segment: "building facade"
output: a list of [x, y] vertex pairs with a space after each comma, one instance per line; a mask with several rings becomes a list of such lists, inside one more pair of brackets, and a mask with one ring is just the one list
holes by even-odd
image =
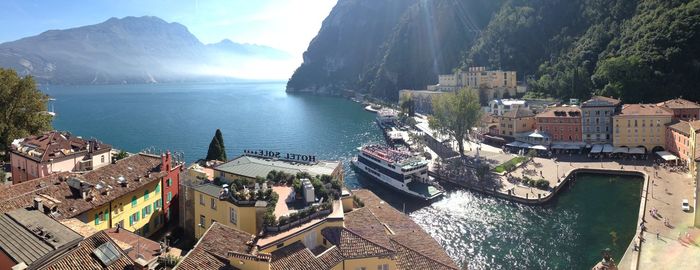
[[657, 105], [670, 111], [673, 113], [673, 119], [678, 120], [691, 121], [700, 119], [700, 105], [694, 102], [690, 101], [681, 98], [673, 99], [659, 103]]
[[495, 99], [488, 102], [488, 106], [485, 108], [485, 112], [491, 114], [500, 116], [516, 108], [520, 107], [529, 108], [527, 101], [523, 100], [511, 99]]
[[445, 92], [434, 91], [422, 90], [411, 90], [405, 89], [399, 91], [399, 100], [403, 100], [412, 99], [414, 103], [414, 112], [422, 114], [433, 114], [432, 104], [432, 100], [437, 96], [444, 94]]
[[206, 230], [195, 247], [182, 260], [176, 269], [182, 270], [207, 269], [227, 269], [233, 266], [237, 269], [247, 270], [251, 269], [346, 269], [350, 270], [365, 269], [458, 269], [456, 265], [439, 244], [407, 216], [385, 204], [375, 195], [365, 190], [357, 190], [354, 195], [363, 206], [356, 205], [356, 201], [347, 196], [343, 203], [334, 203], [332, 213], [323, 219], [311, 219], [283, 232], [253, 234], [216, 221]]
[[451, 74], [438, 75], [438, 85], [430, 85], [426, 88], [430, 91], [452, 92], [465, 87], [469, 87], [475, 89], [502, 89], [501, 94], [505, 92], [509, 93], [511, 96], [515, 96], [518, 90], [517, 83], [517, 75], [515, 71], [488, 70], [484, 67], [471, 67], [466, 70]]
[[666, 140], [666, 125], [672, 121], [673, 115], [671, 112], [655, 104], [625, 104], [618, 115], [613, 116], [613, 145], [616, 147], [642, 147], [649, 151], [656, 151], [664, 149]]
[[87, 171], [99, 168], [112, 163], [111, 147], [96, 140], [85, 140], [67, 133], [52, 131], [36, 136], [31, 136], [26, 138], [15, 140], [12, 144], [10, 150], [10, 160], [12, 167], [12, 182], [15, 184], [34, 179], [44, 177], [51, 174], [59, 172], [64, 172]]
[[612, 143], [613, 125], [612, 117], [621, 111], [621, 101], [613, 98], [598, 96], [593, 96], [592, 98], [582, 103], [580, 108], [582, 115], [582, 135], [583, 141], [589, 144], [603, 144]]
[[563, 142], [577, 143], [582, 141], [581, 122], [581, 109], [577, 107], [568, 107], [562, 106], [549, 108], [543, 112], [536, 115], [536, 126], [539, 131], [548, 135], [552, 142], [552, 143]]
[[494, 117], [498, 120], [498, 127], [496, 130], [497, 134], [492, 134], [497, 136], [504, 137], [513, 138], [516, 134], [525, 132], [534, 131], [536, 123], [535, 115], [529, 108], [519, 107], [515, 109], [505, 113], [503, 115]]
[[690, 121], [690, 122], [681, 120], [677, 122], [672, 123], [667, 126], [665, 146], [666, 150], [678, 156], [678, 157], [683, 163], [687, 165], [691, 174], [695, 174], [695, 161], [697, 157], [697, 135], [700, 130], [700, 120]]
[[57, 220], [63, 220], [74, 219], [98, 231], [110, 228], [119, 227], [144, 236], [151, 235], [162, 227], [165, 222], [164, 216], [163, 181], [169, 175], [163, 163], [163, 157], [145, 154], [137, 154], [83, 174], [72, 173], [68, 172], [58, 173], [13, 185], [0, 191], [0, 212], [26, 207], [39, 203], [45, 213]]

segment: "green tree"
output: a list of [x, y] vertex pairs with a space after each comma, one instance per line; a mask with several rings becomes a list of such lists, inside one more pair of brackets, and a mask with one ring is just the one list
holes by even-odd
[[464, 141], [468, 140], [470, 131], [477, 123], [481, 117], [481, 109], [477, 92], [472, 89], [467, 87], [454, 92], [441, 95], [433, 99], [433, 108], [434, 114], [429, 119], [429, 123], [430, 127], [438, 132], [449, 136], [457, 141], [460, 155], [464, 157]]
[[206, 160], [214, 160], [227, 161], [226, 153], [225, 148], [223, 137], [220, 129], [216, 129], [215, 135], [210, 143], [208, 150]]
[[51, 116], [46, 113], [47, 107], [48, 97], [37, 89], [34, 79], [30, 76], [21, 77], [13, 70], [0, 68], [0, 155], [6, 152], [12, 140], [43, 132], [51, 129]]
[[116, 160], [120, 160], [125, 158], [128, 157], [128, 153], [123, 150], [121, 150], [115, 157]]
[[409, 95], [402, 98], [400, 102], [401, 112], [411, 117], [415, 116], [415, 102], [412, 97], [412, 96]]

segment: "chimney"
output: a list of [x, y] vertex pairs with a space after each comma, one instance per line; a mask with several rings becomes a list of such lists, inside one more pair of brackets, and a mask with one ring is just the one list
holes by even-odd
[[34, 200], [34, 208], [39, 211], [43, 211], [43, 208], [42, 199], [38, 197], [35, 197]]

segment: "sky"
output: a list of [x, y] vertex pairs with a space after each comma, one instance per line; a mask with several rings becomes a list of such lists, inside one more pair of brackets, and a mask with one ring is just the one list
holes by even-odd
[[328, 15], [336, 0], [147, 0], [72, 0], [68, 1], [50, 0], [1, 0], [0, 5], [0, 25], [4, 25], [0, 34], [0, 43], [38, 34], [47, 30], [70, 28], [99, 23], [112, 17], [139, 16], [157, 16], [169, 22], [179, 22], [204, 43], [214, 43], [226, 38], [236, 42], [265, 45], [283, 50], [293, 55], [294, 59], [279, 69], [288, 77], [293, 69], [301, 63], [302, 54], [320, 29], [323, 19]]

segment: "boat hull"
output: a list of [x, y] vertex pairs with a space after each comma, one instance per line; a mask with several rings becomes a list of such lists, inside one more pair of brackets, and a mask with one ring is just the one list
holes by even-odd
[[380, 172], [380, 176], [378, 176], [369, 171], [367, 167], [363, 164], [357, 161], [357, 159], [353, 159], [351, 163], [351, 167], [357, 172], [359, 172], [367, 176], [373, 180], [382, 184], [402, 194], [425, 201], [429, 201], [433, 200], [442, 196], [443, 194], [442, 192], [433, 196], [425, 196], [412, 191], [408, 189], [405, 185], [401, 186], [401, 184], [394, 180], [384, 179], [383, 175]]

